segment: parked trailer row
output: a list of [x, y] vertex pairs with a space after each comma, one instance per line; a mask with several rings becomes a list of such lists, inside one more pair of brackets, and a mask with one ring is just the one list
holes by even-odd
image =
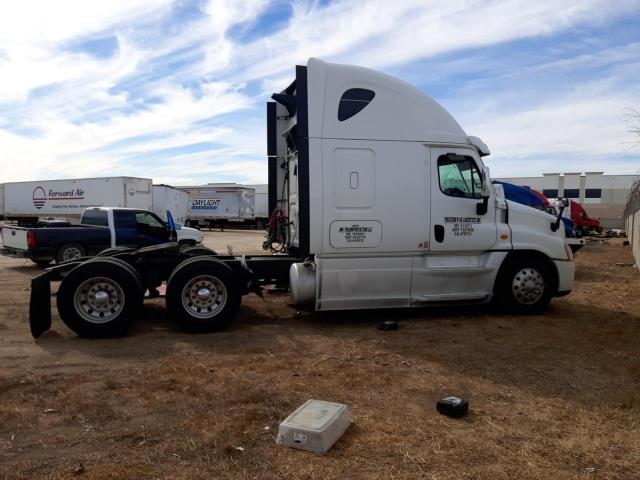
[[184, 224], [189, 206], [189, 195], [181, 190], [167, 185], [152, 185], [152, 179], [131, 177], [107, 177], [101, 178], [68, 179], [5, 183], [0, 185], [0, 218], [17, 222], [21, 225], [31, 225], [44, 220], [62, 220], [74, 225], [79, 225], [83, 211], [87, 208], [98, 207], [131, 208], [152, 211], [162, 218], [166, 217], [166, 211], [170, 211], [177, 223]]
[[105, 178], [93, 178], [50, 180], [7, 183], [3, 184], [2, 201], [3, 208], [1, 213], [4, 219], [16, 221], [21, 224], [30, 224], [40, 219], [59, 219], [66, 220], [73, 224], [78, 224], [85, 208], [105, 206], [152, 210], [152, 179], [129, 177], [107, 177]]
[[145, 290], [152, 291], [166, 280], [166, 304], [170, 316], [191, 332], [221, 330], [235, 317], [242, 296], [269, 283], [289, 284], [294, 305], [308, 304], [318, 310], [411, 307], [457, 303], [484, 303], [492, 301], [519, 312], [539, 312], [555, 297], [568, 294], [572, 290], [575, 267], [560, 219], [537, 209], [506, 200], [502, 188], [493, 185], [482, 157], [489, 155], [489, 148], [477, 137], [468, 136], [451, 115], [423, 92], [390, 76], [364, 68], [326, 63], [312, 58], [306, 66], [296, 66], [296, 79], [267, 105], [269, 209], [279, 221], [270, 226], [270, 241], [282, 242], [284, 255], [222, 256], [201, 247], [181, 252], [175, 243], [115, 253], [110, 256], [60, 265], [32, 280], [30, 322], [35, 338], [51, 327], [50, 281], [62, 278], [57, 294], [57, 307], [63, 321], [79, 335], [93, 337], [120, 335], [127, 331], [142, 304]]
[[0, 185], [0, 218], [16, 221], [21, 225], [31, 225], [40, 220], [64, 220], [78, 225], [83, 209], [103, 206], [151, 210], [162, 218], [168, 209], [177, 223], [202, 227], [249, 225], [264, 229], [269, 215], [266, 185], [210, 184], [200, 186], [174, 187], [162, 184], [152, 185], [152, 179], [128, 177], [109, 177], [5, 183]]

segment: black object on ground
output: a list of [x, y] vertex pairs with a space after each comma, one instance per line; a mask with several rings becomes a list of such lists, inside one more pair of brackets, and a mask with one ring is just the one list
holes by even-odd
[[389, 320], [381, 322], [378, 325], [378, 329], [384, 331], [397, 330], [399, 329], [399, 325], [397, 321], [393, 320]]
[[469, 408], [469, 403], [465, 400], [458, 397], [453, 396], [449, 396], [438, 400], [437, 405], [437, 409], [440, 413], [454, 418], [463, 416], [468, 412]]

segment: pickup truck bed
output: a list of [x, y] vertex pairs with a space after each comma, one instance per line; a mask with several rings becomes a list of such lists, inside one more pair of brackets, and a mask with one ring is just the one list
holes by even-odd
[[84, 210], [80, 226], [71, 226], [68, 222], [52, 221], [41, 221], [31, 226], [6, 226], [2, 228], [3, 246], [2, 254], [13, 257], [28, 258], [41, 265], [45, 265], [54, 260], [62, 262], [86, 256], [92, 256], [112, 246], [137, 248], [169, 242], [171, 236], [175, 235], [181, 247], [192, 246], [202, 242], [202, 233], [196, 230], [175, 225], [171, 219], [172, 227], [152, 212], [137, 209], [106, 207], [91, 207]]
[[3, 246], [2, 255], [30, 259], [37, 263], [45, 264], [55, 259], [64, 260], [64, 250], [72, 247], [83, 255], [93, 255], [111, 246], [111, 235], [108, 227], [94, 226], [78, 226], [29, 228], [14, 226], [3, 226], [2, 231]]

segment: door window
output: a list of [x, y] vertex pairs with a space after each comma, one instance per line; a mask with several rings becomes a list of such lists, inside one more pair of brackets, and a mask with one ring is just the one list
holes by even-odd
[[156, 216], [151, 214], [147, 212], [136, 212], [136, 220], [137, 224], [141, 227], [152, 228], [160, 228], [164, 229], [164, 225]]
[[446, 195], [454, 197], [477, 199], [481, 199], [482, 187], [482, 182], [479, 170], [475, 162], [472, 157], [452, 154], [448, 154], [439, 156], [437, 163], [438, 167], [439, 182], [440, 190]]
[[108, 226], [108, 218], [106, 210], [92, 209], [87, 209], [82, 213], [81, 223], [85, 225], [102, 226]]
[[135, 212], [136, 220], [138, 231], [139, 241], [143, 246], [153, 244], [162, 243], [167, 241], [169, 237], [168, 231], [164, 223], [154, 214], [147, 212]]

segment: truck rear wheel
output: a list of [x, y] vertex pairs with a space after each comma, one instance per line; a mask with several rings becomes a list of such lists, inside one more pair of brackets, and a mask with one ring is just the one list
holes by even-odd
[[219, 260], [212, 258], [194, 257], [183, 262], [173, 271], [167, 283], [166, 298], [167, 308], [170, 316], [176, 320], [186, 330], [198, 333], [217, 331], [223, 330], [232, 322], [239, 308], [241, 299], [239, 283], [236, 275], [231, 268]]
[[217, 255], [217, 252], [209, 248], [202, 245], [196, 245], [181, 249], [181, 253], [186, 254], [192, 256], [210, 255], [214, 256]]
[[97, 255], [96, 253], [96, 257], [110, 257], [117, 254], [121, 253], [132, 252], [136, 250], [134, 248], [126, 247], [110, 247], [100, 251]]
[[92, 338], [104, 338], [122, 336], [128, 331], [142, 303], [144, 291], [141, 280], [135, 269], [122, 260], [111, 258], [95, 258], [82, 263], [69, 272], [62, 281], [57, 294], [57, 305], [59, 314], [66, 325], [81, 337]]
[[57, 263], [60, 263], [73, 260], [76, 260], [82, 257], [86, 254], [84, 247], [82, 245], [74, 243], [64, 244], [58, 251], [57, 256]]
[[521, 255], [505, 259], [505, 263], [501, 268], [496, 282], [495, 293], [495, 299], [499, 305], [509, 311], [517, 313], [540, 313], [547, 307], [555, 291], [555, 285], [552, 267], [547, 260], [537, 255]]

